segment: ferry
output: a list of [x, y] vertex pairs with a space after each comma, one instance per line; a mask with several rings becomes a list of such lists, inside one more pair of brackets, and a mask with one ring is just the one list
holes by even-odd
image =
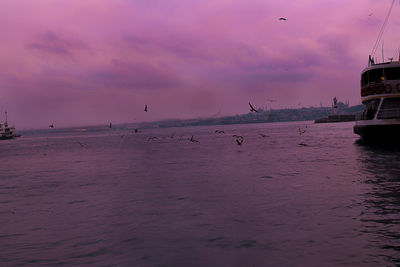
[[15, 133], [15, 127], [13, 126], [9, 126], [7, 119], [7, 112], [5, 112], [6, 116], [6, 119], [4, 123], [0, 123], [0, 140], [16, 138], [14, 137], [20, 137], [20, 135]]
[[375, 63], [374, 56], [380, 44], [394, 5], [396, 1], [393, 0], [391, 4], [385, 19], [369, 57], [368, 66], [361, 72], [361, 100], [365, 107], [364, 111], [356, 115], [356, 122], [354, 126], [354, 133], [360, 135], [361, 139], [365, 141], [380, 142], [400, 143], [400, 51], [398, 51], [398, 61], [393, 61], [393, 57], [387, 59], [390, 60], [385, 62], [383, 45], [382, 41], [382, 63]]
[[354, 126], [354, 133], [360, 135], [361, 139], [365, 141], [387, 141], [396, 140], [400, 142], [400, 54], [399, 60], [380, 63], [374, 63], [374, 59], [370, 57], [368, 65], [361, 73], [361, 102], [365, 105], [365, 109], [362, 113], [356, 114], [356, 122]]

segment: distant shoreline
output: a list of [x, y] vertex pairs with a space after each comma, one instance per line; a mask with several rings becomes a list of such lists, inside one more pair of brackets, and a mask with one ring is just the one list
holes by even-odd
[[[147, 122], [132, 122], [113, 124], [113, 129], [119, 129], [125, 127], [134, 129], [163, 128], [195, 126], [220, 125], [246, 124], [257, 123], [268, 123], [279, 122], [302, 121], [314, 121], [322, 118], [326, 118], [333, 115], [333, 108], [329, 107], [308, 107], [310, 108], [292, 109], [286, 109], [266, 110], [258, 109], [257, 112], [251, 112], [244, 114], [212, 118], [175, 119], [169, 119]], [[57, 127], [56, 124], [54, 129], [40, 128], [35, 128], [17, 129], [17, 132], [42, 131], [45, 130], [57, 132], [72, 129], [84, 131], [86, 130], [102, 128], [109, 128], [109, 123], [104, 122], [104, 125], [81, 125]], [[349, 106], [339, 102], [339, 106], [338, 110], [340, 115], [348, 116], [363, 111], [364, 105]]]
[[[291, 121], [313, 121], [332, 116], [333, 112], [333, 108], [329, 107], [309, 107], [311, 108], [291, 109], [282, 109], [263, 111], [265, 110], [260, 109], [256, 112], [250, 112], [246, 114], [213, 118], [208, 118], [188, 119], [184, 120], [176, 119], [164, 120], [152, 122], [143, 122], [137, 125], [141, 128], [151, 128], [158, 127], [162, 128], [175, 127], [196, 126], [219, 125], [245, 124], [254, 123], [288, 122]], [[364, 109], [364, 105], [351, 106], [351, 107], [342, 103], [339, 103], [339, 114], [343, 115], [343, 117], [352, 117], [355, 113], [360, 112]]]

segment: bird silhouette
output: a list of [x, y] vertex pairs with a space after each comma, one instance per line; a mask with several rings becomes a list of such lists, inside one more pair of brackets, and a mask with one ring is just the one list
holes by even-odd
[[241, 146], [242, 145], [244, 140], [242, 136], [236, 136], [236, 141], [237, 145]]
[[251, 112], [258, 112], [251, 104], [249, 101], [250, 111]]
[[49, 125], [49, 128], [54, 128], [54, 127], [53, 123]]
[[279, 20], [282, 21], [286, 21], [287, 19], [283, 17], [280, 17]]
[[148, 107], [146, 103], [144, 110], [146, 112], [148, 112]]
[[199, 141], [195, 139], [194, 138], [193, 134], [189, 140], [191, 142], [195, 142], [199, 143]]
[[85, 148], [87, 151], [88, 149], [85, 144], [82, 143], [78, 141], [77, 143], [82, 147], [80, 148]]
[[307, 129], [307, 125], [306, 125], [304, 130], [302, 130], [299, 126], [299, 135], [300, 135], [304, 134], [307, 130], [305, 129]]
[[82, 145], [82, 143], [78, 141], [77, 143], [82, 147], [85, 147], [83, 143]]

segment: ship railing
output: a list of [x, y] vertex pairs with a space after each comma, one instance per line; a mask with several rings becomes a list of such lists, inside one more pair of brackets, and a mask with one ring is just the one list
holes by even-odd
[[400, 118], [400, 108], [394, 108], [390, 109], [381, 109], [378, 114], [377, 117], [377, 119], [393, 119]]
[[355, 115], [355, 120], [365, 120], [366, 118], [365, 117], [365, 113], [363, 112], [357, 112]]

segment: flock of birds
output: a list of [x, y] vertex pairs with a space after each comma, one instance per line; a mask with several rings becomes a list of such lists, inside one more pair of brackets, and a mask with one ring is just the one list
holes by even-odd
[[[234, 137], [237, 145], [242, 146], [244, 142], [244, 140], [243, 136], [235, 134], [231, 136]], [[188, 140], [193, 143], [200, 143], [200, 141], [198, 140], [192, 135]], [[304, 129], [298, 128], [299, 132], [299, 135], [302, 135], [306, 133], [307, 129], [307, 124]], [[248, 105], [249, 103], [250, 112], [258, 112], [258, 111], [249, 101]], [[155, 136], [147, 138], [147, 141], [157, 140], [159, 138]], [[219, 129], [215, 130], [215, 133], [219, 134], [223, 134], [226, 133], [222, 130], [217, 130]], [[263, 138], [269, 137], [271, 136], [260, 133], [258, 134]], [[141, 131], [137, 128], [136, 128], [132, 131], [135, 133], [140, 133]], [[148, 106], [147, 103], [144, 107], [144, 112], [148, 112]], [[86, 148], [86, 147], [83, 143], [79, 142], [77, 142], [81, 147]], [[54, 124], [52, 122], [49, 126], [49, 128], [54, 128]], [[299, 143], [300, 146], [308, 146], [307, 144], [303, 143]], [[170, 138], [174, 138], [175, 134], [174, 132], [170, 137]], [[112, 124], [111, 121], [109, 124], [109, 128], [112, 128]], [[125, 137], [125, 135], [121, 135], [121, 138]], [[287, 20], [284, 18], [279, 18], [285, 20]]]
[[[243, 136], [237, 135], [235, 134], [231, 136], [236, 138], [236, 144], [241, 147], [244, 141], [244, 140]], [[257, 113], [259, 112], [249, 101], [250, 112], [254, 112]], [[304, 135], [307, 131], [307, 124], [304, 129], [299, 128], [299, 135]], [[188, 140], [193, 143], [199, 143], [199, 141], [195, 139], [193, 135], [188, 139]], [[284, 17], [281, 17], [277, 20], [282, 21], [287, 21], [288, 19]], [[147, 103], [144, 107], [144, 112], [148, 113], [148, 106]], [[159, 139], [156, 137], [150, 137], [149, 137], [147, 141]], [[225, 132], [221, 130], [217, 130], [216, 129], [215, 133], [221, 134]], [[52, 129], [55, 128], [54, 123], [51, 123], [48, 127]], [[259, 133], [260, 136], [264, 138], [269, 136], [262, 133]], [[136, 134], [140, 132], [138, 128], [137, 128], [133, 130]], [[307, 146], [307, 144], [303, 143], [299, 143], [300, 146]], [[83, 143], [78, 142], [81, 147], [85, 147]], [[112, 128], [112, 124], [111, 121], [109, 124], [109, 128]], [[372, 13], [371, 13], [367, 15], [370, 17], [374, 14]], [[172, 139], [173, 137], [174, 133], [171, 137]], [[124, 135], [120, 137], [124, 137], [126, 135]]]

